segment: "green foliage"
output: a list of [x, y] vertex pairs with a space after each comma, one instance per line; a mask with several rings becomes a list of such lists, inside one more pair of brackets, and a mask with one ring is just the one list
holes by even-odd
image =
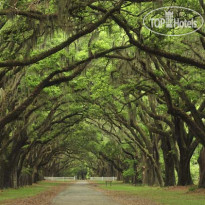
[[133, 168], [130, 168], [130, 169], [123, 171], [123, 175], [126, 179], [126, 177], [130, 177], [134, 176], [135, 172]]

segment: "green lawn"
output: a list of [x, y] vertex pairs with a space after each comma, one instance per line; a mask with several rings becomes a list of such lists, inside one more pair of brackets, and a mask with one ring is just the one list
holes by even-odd
[[205, 194], [199, 193], [190, 192], [186, 189], [173, 189], [156, 187], [140, 186], [134, 186], [117, 182], [114, 182], [112, 186], [108, 186], [106, 187], [104, 182], [97, 182], [99, 183], [101, 188], [108, 190], [119, 191], [123, 191], [128, 193], [126, 194], [134, 194], [140, 196], [138, 197], [146, 198], [159, 203], [169, 205], [205, 205]]
[[0, 205], [1, 203], [1, 202], [6, 200], [19, 198], [23, 198], [33, 196], [45, 191], [54, 186], [58, 186], [63, 183], [61, 182], [47, 182], [43, 181], [36, 184], [35, 184], [31, 186], [27, 186], [17, 189], [10, 189], [0, 190]]

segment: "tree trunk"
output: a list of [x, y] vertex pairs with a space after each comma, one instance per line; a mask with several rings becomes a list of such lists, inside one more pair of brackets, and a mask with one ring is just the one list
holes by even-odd
[[193, 183], [190, 171], [190, 160], [192, 156], [195, 149], [195, 146], [191, 147], [191, 146], [193, 139], [193, 138], [188, 135], [190, 134], [187, 134], [184, 127], [184, 123], [180, 118], [176, 117], [174, 118], [175, 130], [175, 135], [179, 148], [180, 153], [180, 157], [178, 169], [178, 185], [184, 186], [187, 185], [192, 185]]
[[123, 183], [130, 183], [130, 177], [128, 176], [124, 177], [123, 178]]
[[132, 182], [135, 186], [138, 182], [139, 184], [138, 178], [137, 165], [137, 164], [135, 161], [133, 164], [134, 174], [134, 176], [132, 178]]
[[15, 167], [12, 171], [11, 177], [12, 179], [11, 178], [12, 182], [11, 180], [12, 184], [12, 188], [17, 189], [18, 188], [18, 184], [17, 181], [18, 183], [17, 176], [17, 171]]
[[165, 137], [161, 137], [162, 141], [162, 148], [164, 161], [165, 167], [165, 186], [174, 186], [176, 184], [175, 175], [175, 166], [174, 159], [170, 142], [168, 141], [170, 140]]
[[120, 181], [121, 181], [123, 177], [122, 178], [122, 174], [118, 169], [117, 171], [117, 180]]
[[203, 147], [200, 153], [200, 155], [198, 161], [200, 170], [200, 174], [199, 187], [201, 188], [205, 188], [205, 148]]
[[185, 150], [187, 151], [183, 150], [186, 152], [182, 152], [180, 149], [180, 158], [178, 174], [178, 185], [184, 186], [187, 185], [192, 185], [193, 183], [190, 171], [190, 158], [191, 157], [187, 156], [187, 152], [189, 151]]
[[37, 167], [33, 167], [32, 179], [32, 183], [36, 183], [38, 180], [38, 172]]
[[154, 168], [149, 158], [148, 157], [144, 157], [144, 161], [143, 174], [143, 184], [149, 185], [150, 186], [154, 186], [152, 185], [157, 184], [155, 183], [156, 181], [156, 177]]
[[3, 159], [0, 159], [0, 189], [6, 188], [5, 187], [4, 183], [5, 171], [5, 163]]

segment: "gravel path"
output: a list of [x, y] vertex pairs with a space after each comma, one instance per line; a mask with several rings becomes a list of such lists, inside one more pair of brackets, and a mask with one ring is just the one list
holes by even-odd
[[114, 201], [109, 197], [107, 196], [102, 192], [100, 192], [90, 187], [88, 182], [84, 181], [80, 181], [70, 186], [64, 191], [54, 198], [53, 203], [53, 205], [118, 205], [120, 204]]

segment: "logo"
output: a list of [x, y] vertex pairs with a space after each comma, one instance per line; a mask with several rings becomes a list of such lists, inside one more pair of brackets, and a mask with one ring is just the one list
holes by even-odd
[[144, 26], [152, 32], [158, 34], [158, 35], [171, 36], [178, 36], [187, 35], [197, 31], [198, 30], [203, 26], [204, 22], [204, 20], [201, 14], [191, 9], [183, 7], [173, 6], [169, 6], [171, 7], [163, 7], [153, 10], [144, 16], [143, 21]]

